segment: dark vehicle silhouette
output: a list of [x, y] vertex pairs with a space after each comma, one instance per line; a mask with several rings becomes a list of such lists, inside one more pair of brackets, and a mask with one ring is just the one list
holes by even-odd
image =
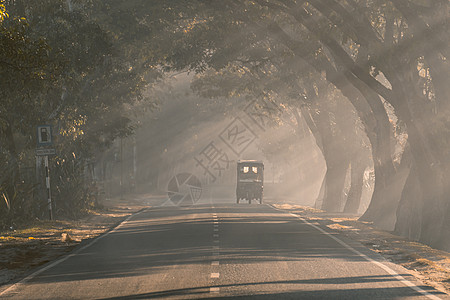
[[259, 203], [262, 204], [263, 194], [264, 170], [264, 166], [263, 162], [259, 161], [251, 160], [240, 160], [237, 164], [237, 182], [236, 193], [237, 203], [240, 203], [240, 200], [247, 199], [250, 204], [252, 200], [259, 200]]

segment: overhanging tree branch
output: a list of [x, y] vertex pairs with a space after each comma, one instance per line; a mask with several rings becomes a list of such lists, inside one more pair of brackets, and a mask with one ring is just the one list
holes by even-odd
[[300, 7], [293, 7], [289, 12], [296, 20], [316, 36], [316, 38], [332, 52], [335, 58], [341, 65], [352, 73], [374, 91], [387, 100], [392, 98], [392, 91], [387, 88], [370, 75], [367, 71], [363, 70], [360, 66], [356, 64], [338, 42], [322, 30], [320, 28], [319, 24], [315, 21]]

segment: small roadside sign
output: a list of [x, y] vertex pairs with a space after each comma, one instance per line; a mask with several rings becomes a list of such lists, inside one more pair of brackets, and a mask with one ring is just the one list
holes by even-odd
[[52, 138], [52, 129], [51, 125], [39, 125], [41, 126], [37, 126], [37, 142], [39, 146], [50, 145], [53, 143]]
[[36, 149], [36, 155], [39, 156], [43, 156], [54, 155], [56, 154], [56, 150], [54, 149], [46, 149], [42, 148], [40, 149]]

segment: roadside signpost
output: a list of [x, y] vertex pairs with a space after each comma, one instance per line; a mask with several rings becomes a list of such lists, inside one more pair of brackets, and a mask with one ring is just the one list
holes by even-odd
[[36, 156], [45, 156], [54, 155], [56, 154], [56, 150], [54, 149], [47, 149], [43, 148], [41, 149], [37, 148], [39, 149], [36, 149]]
[[50, 125], [41, 125], [37, 127], [37, 140], [38, 146], [45, 146], [52, 145], [52, 126]]
[[43, 148], [46, 146], [50, 146], [53, 144], [52, 133], [52, 129], [51, 125], [41, 125], [37, 127], [37, 143], [38, 147], [36, 150], [37, 161], [39, 158], [37, 157], [44, 156], [45, 172], [46, 184], [47, 196], [47, 200], [50, 220], [53, 220], [52, 201], [51, 196], [50, 181], [49, 162], [48, 155], [56, 155], [56, 150], [52, 148]]

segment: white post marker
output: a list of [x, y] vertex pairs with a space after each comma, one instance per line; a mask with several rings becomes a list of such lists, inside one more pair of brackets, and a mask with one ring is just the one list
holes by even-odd
[[50, 220], [53, 220], [52, 204], [50, 188], [49, 165], [48, 155], [52, 155], [56, 154], [55, 149], [43, 148], [42, 147], [50, 146], [53, 144], [52, 131], [52, 125], [38, 125], [37, 128], [37, 144], [38, 148], [36, 150], [36, 156], [44, 156], [45, 166], [46, 187], [47, 191], [47, 199], [48, 203], [49, 215]]
[[47, 154], [45, 157], [44, 155], [45, 165], [45, 173], [46, 181], [47, 197], [49, 213], [49, 216], [50, 220], [53, 220], [52, 204], [51, 195], [50, 185], [49, 166], [49, 162]]

